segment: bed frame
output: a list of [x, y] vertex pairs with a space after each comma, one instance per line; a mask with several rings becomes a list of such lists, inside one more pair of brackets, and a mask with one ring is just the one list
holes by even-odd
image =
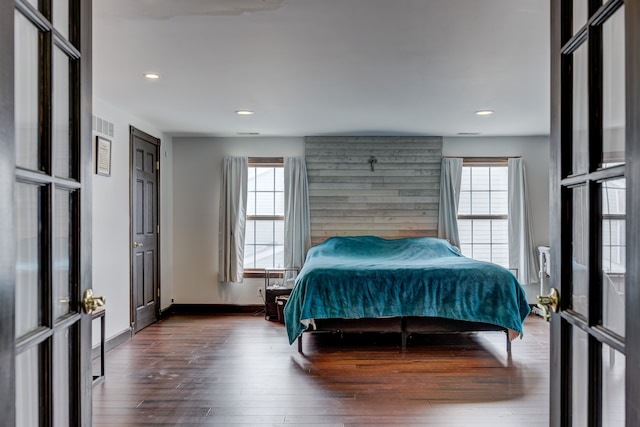
[[[401, 333], [401, 348], [406, 350], [407, 339], [412, 334], [443, 334], [466, 333], [485, 331], [505, 332], [507, 353], [511, 354], [511, 342], [509, 338], [509, 332], [506, 328], [492, 324], [455, 320], [437, 317], [386, 317], [382, 318], [346, 319], [315, 319], [316, 328], [307, 330], [308, 333], [322, 332], [345, 333]], [[302, 353], [302, 339], [304, 333], [297, 338], [298, 346], [298, 352]]]

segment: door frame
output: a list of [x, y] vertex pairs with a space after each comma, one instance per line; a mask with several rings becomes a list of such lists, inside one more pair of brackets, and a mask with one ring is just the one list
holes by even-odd
[[[550, 211], [549, 233], [550, 237], [550, 272], [549, 287], [555, 287], [563, 295], [562, 282], [554, 279], [560, 277], [561, 251], [561, 232], [562, 228], [559, 216], [562, 212], [558, 190], [560, 186], [560, 167], [562, 155], [559, 142], [561, 138], [561, 107], [562, 69], [560, 60], [562, 41], [566, 36], [561, 33], [560, 29], [564, 27], [561, 20], [564, 1], [549, 0], [551, 18], [550, 52], [551, 56], [550, 95], [550, 197], [549, 205]], [[561, 337], [561, 321], [558, 315], [551, 313], [552, 320], [550, 327], [550, 381], [549, 386], [550, 426], [563, 426], [562, 419], [568, 411], [567, 407], [563, 409], [560, 404], [565, 385], [560, 381], [553, 381], [553, 379], [562, 377], [561, 364], [561, 356], [569, 351], [568, 342], [562, 343]], [[555, 344], [561, 342], [561, 347]]]
[[[640, 306], [640, 261], [639, 257], [640, 251], [640, 219], [637, 214], [640, 210], [640, 151], [640, 0], [625, 0], [626, 13], [625, 22], [626, 34], [625, 38], [626, 54], [626, 92], [628, 96], [626, 106], [626, 157], [627, 166], [626, 173], [628, 189], [627, 198], [627, 212], [634, 213], [627, 216], [627, 236], [636, 236], [631, 239], [627, 238], [627, 272], [625, 289], [626, 293], [626, 347], [626, 421], [628, 426], [635, 425], [640, 425], [640, 332], [640, 310], [631, 308]], [[635, 193], [637, 197], [630, 197]]]
[[[78, 288], [78, 305], [82, 306], [82, 297], [85, 291], [93, 287], [92, 252], [93, 184], [93, 152], [94, 148], [92, 122], [93, 103], [92, 88], [93, 83], [92, 74], [92, 0], [77, 0], [80, 4], [80, 46], [82, 50], [80, 86], [79, 90], [80, 104], [79, 108], [80, 136], [79, 148], [80, 152], [80, 169], [79, 174], [82, 185], [80, 200], [80, 236], [79, 247], [81, 251], [80, 262], [80, 282]], [[79, 364], [81, 374], [79, 379], [81, 382], [79, 390], [80, 420], [82, 426], [92, 426], [92, 391], [93, 387], [92, 356], [92, 336], [93, 318], [91, 313], [84, 313], [79, 306], [79, 311], [82, 315], [80, 336], [81, 348]]]
[[[140, 138], [156, 146], [156, 160], [160, 166], [160, 151], [161, 140], [153, 136], [130, 125], [130, 188], [129, 197], [130, 219], [130, 237], [129, 241], [130, 255], [130, 323], [132, 334], [136, 332], [136, 313], [134, 289], [134, 258], [133, 243], [135, 239], [134, 220], [135, 211], [135, 206], [133, 198], [135, 182], [135, 150], [134, 137]], [[157, 289], [154, 293], [155, 304], [156, 308], [155, 312], [156, 320], [160, 319], [161, 311], [161, 235], [161, 214], [160, 210], [161, 202], [160, 198], [161, 192], [161, 168], [158, 166], [156, 170], [157, 175], [157, 184], [155, 188], [156, 196], [156, 202], [158, 231], [156, 233], [156, 253], [157, 261], [154, 266], [157, 285]]]
[[9, 421], [9, 425], [14, 425], [16, 416], [15, 405], [15, 247], [15, 229], [13, 224], [15, 152], [14, 133], [14, 14], [15, 4], [14, 0], [0, 0], [0, 57], [5, 58], [0, 63], [0, 232], [3, 237], [0, 242], [0, 365], [4, 368], [0, 370], [0, 412], [5, 421]]

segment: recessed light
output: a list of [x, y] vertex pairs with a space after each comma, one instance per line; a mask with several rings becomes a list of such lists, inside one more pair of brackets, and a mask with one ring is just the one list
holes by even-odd
[[258, 132], [237, 132], [238, 135], [245, 136], [253, 136], [260, 135], [260, 133]]
[[242, 109], [243, 110], [237, 110], [234, 112], [238, 115], [251, 115], [255, 114], [255, 112], [250, 110], [246, 110]]
[[160, 78], [160, 75], [157, 73], [149, 72], [144, 74], [144, 77], [150, 80], [156, 80]]
[[486, 116], [494, 114], [494, 111], [492, 110], [479, 110], [474, 112], [476, 113], [475, 114], [479, 116]]
[[480, 132], [458, 132], [457, 135], [464, 136], [475, 136], [480, 135]]

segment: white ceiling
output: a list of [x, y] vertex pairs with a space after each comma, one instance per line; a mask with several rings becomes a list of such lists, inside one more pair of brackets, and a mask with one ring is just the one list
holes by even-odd
[[[94, 0], [94, 96], [174, 135], [235, 136], [245, 131], [267, 136], [345, 135], [453, 135], [478, 132], [482, 135], [541, 135], [549, 133], [549, 0]], [[162, 75], [158, 81], [147, 81], [142, 75], [150, 70]], [[254, 109], [255, 115], [242, 118], [233, 112], [239, 109]], [[493, 116], [477, 117], [473, 112], [482, 109], [496, 110]]]

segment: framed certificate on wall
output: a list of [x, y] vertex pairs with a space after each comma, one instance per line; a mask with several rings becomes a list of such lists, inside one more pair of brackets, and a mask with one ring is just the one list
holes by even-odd
[[111, 141], [107, 139], [97, 135], [96, 140], [96, 174], [106, 176], [111, 176]]

